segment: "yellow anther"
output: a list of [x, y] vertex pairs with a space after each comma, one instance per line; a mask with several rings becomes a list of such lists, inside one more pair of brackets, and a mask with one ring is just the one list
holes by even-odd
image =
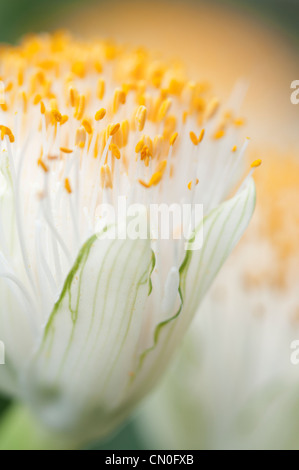
[[202, 129], [200, 133], [198, 138], [198, 142], [201, 143], [205, 135], [205, 129]]
[[216, 140], [218, 140], [224, 137], [225, 135], [225, 130], [221, 129], [217, 131], [216, 131], [213, 137]]
[[38, 166], [40, 166], [46, 174], [49, 170], [49, 169], [47, 165], [43, 162], [42, 158], [41, 157], [38, 161]]
[[64, 186], [67, 192], [70, 194], [72, 193], [72, 190], [69, 179], [67, 177], [65, 180]]
[[76, 75], [80, 78], [84, 78], [84, 77], [86, 73], [86, 69], [85, 64], [81, 61], [76, 61], [72, 66], [72, 73]]
[[245, 120], [242, 118], [238, 118], [234, 120], [234, 124], [236, 127], [240, 127], [244, 125], [245, 124]]
[[70, 118], [66, 115], [63, 115], [61, 119], [60, 124], [61, 126], [66, 123], [69, 119]]
[[255, 160], [251, 165], [251, 168], [255, 168], [259, 167], [262, 163], [262, 160], [260, 159]]
[[169, 110], [171, 106], [172, 102], [170, 99], [165, 99], [162, 103], [159, 109], [158, 114], [158, 118], [157, 116], [158, 121], [162, 121], [165, 117]]
[[135, 153], [139, 154], [137, 153], [141, 152], [142, 149], [144, 145], [144, 139], [142, 138], [137, 144], [135, 148]]
[[18, 73], [17, 78], [19, 88], [20, 87], [23, 85], [24, 81], [24, 74], [22, 70], [21, 69]]
[[148, 146], [144, 145], [141, 151], [141, 160], [143, 160], [148, 157], [149, 157], [150, 154]]
[[62, 116], [60, 112], [56, 109], [53, 109], [51, 112], [52, 115], [56, 122], [60, 123], [62, 118]]
[[103, 108], [100, 109], [100, 110], [96, 112], [95, 116], [95, 120], [98, 121], [102, 120], [105, 116], [106, 114], [106, 110]]
[[208, 103], [206, 110], [206, 119], [211, 119], [215, 115], [218, 110], [220, 104], [219, 99], [215, 97]]
[[120, 104], [125, 104], [126, 100], [126, 94], [123, 90], [119, 89], [116, 89], [114, 93], [113, 102], [113, 111], [114, 115], [118, 111]]
[[78, 93], [75, 89], [71, 87], [69, 90], [69, 96], [71, 107], [76, 107]]
[[7, 92], [7, 93], [11, 91], [13, 87], [13, 82], [9, 82], [7, 86], [5, 88], [5, 92]]
[[141, 132], [144, 128], [147, 116], [147, 110], [145, 106], [140, 106], [137, 111], [136, 114], [136, 126], [138, 130], [139, 131]]
[[158, 171], [157, 170], [152, 176], [148, 184], [150, 186], [148, 187], [155, 186], [156, 186], [161, 180], [163, 176], [163, 173]]
[[92, 134], [93, 130], [92, 126], [89, 120], [85, 118], [84, 120], [83, 118], [82, 125], [85, 129], [88, 134]]
[[112, 154], [116, 159], [120, 159], [121, 155], [119, 148], [115, 144], [111, 144], [109, 148], [112, 153]]
[[170, 145], [173, 146], [176, 141], [178, 137], [178, 132], [176, 132], [171, 136], [170, 141]]
[[99, 100], [102, 100], [104, 96], [105, 92], [105, 83], [104, 79], [100, 78], [98, 81], [97, 90], [97, 96]]
[[191, 140], [194, 145], [197, 146], [199, 142], [197, 138], [197, 137], [193, 131], [192, 130], [189, 134]]
[[46, 111], [46, 110], [45, 106], [42, 100], [40, 103], [40, 110], [41, 114], [42, 114], [44, 115]]
[[186, 111], [184, 111], [182, 116], [182, 120], [183, 124], [185, 124], [187, 120], [188, 116], [188, 112]]
[[42, 98], [40, 94], [38, 94], [34, 97], [33, 104], [36, 105], [37, 105], [41, 102]]
[[60, 147], [60, 151], [67, 154], [71, 154], [73, 151], [73, 150], [63, 147]]
[[8, 126], [1, 125], [0, 127], [1, 133], [1, 139], [3, 140], [5, 136], [8, 136], [9, 139], [12, 144], [15, 140], [14, 136], [10, 128], [6, 127]]
[[0, 104], [2, 111], [6, 112], [7, 110], [8, 112], [8, 107], [7, 103], [4, 103]]
[[[191, 180], [188, 184], [188, 189], [191, 190], [192, 188], [193, 182], [195, 181]], [[195, 182], [195, 186], [197, 186], [199, 182], [198, 178], [196, 178]]]
[[110, 126], [109, 131], [109, 135], [111, 136], [115, 135], [118, 131], [120, 127], [120, 124], [118, 123], [114, 125], [112, 125]]
[[184, 85], [184, 81], [182, 80], [177, 80], [176, 78], [172, 78], [170, 81], [168, 90], [170, 94], [177, 95], [179, 96], [182, 92]]
[[57, 99], [53, 97], [53, 98], [50, 99], [50, 108], [53, 112], [54, 109], [54, 111], [58, 109], [58, 104]]
[[237, 145], [233, 146], [232, 151], [234, 154], [237, 150], [237, 146], [235, 146]]
[[139, 182], [143, 187], [148, 188], [150, 187], [149, 184], [140, 179], [139, 178]]

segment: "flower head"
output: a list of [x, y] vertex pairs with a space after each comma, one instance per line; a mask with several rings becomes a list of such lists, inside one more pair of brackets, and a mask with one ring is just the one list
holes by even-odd
[[[255, 190], [251, 174], [260, 161], [256, 161], [234, 197], [227, 200], [243, 171], [243, 156], [249, 140], [240, 143], [239, 133], [242, 123], [233, 110], [218, 114], [219, 103], [208, 84], [188, 81], [178, 63], [166, 64], [143, 49], [132, 50], [104, 41], [79, 42], [64, 34], [58, 33], [51, 36], [29, 37], [16, 47], [6, 47], [1, 50], [1, 74], [5, 89], [5, 101], [1, 104], [0, 209], [0, 293], [1, 297], [0, 332], [6, 347], [7, 364], [0, 369], [0, 388], [30, 404], [33, 410], [49, 425], [71, 432], [80, 431], [90, 437], [113, 428], [148, 391], [161, 376], [172, 353], [189, 324], [198, 305], [220, 267], [243, 233], [251, 217], [255, 202]], [[130, 204], [143, 202], [147, 212], [152, 203], [203, 204], [204, 221], [190, 230], [189, 249], [201, 228], [205, 234], [202, 250], [187, 250], [182, 240], [159, 240], [149, 229], [145, 238], [129, 239], [106, 237], [113, 228], [108, 221], [101, 233], [98, 229], [101, 204], [108, 203], [117, 210], [121, 195]]]

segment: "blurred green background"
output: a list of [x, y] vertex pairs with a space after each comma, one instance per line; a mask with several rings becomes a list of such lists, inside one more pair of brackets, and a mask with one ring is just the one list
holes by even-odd
[[[59, 18], [59, 25], [61, 25], [61, 18], [67, 17], [71, 6], [90, 3], [102, 3], [106, 0], [4, 0], [0, 0], [0, 42], [13, 42], [17, 41], [19, 37], [29, 32], [37, 32], [47, 30], [49, 24], [55, 25], [56, 19]], [[209, 0], [209, 4], [213, 3], [228, 4], [235, 7], [243, 9], [258, 17], [263, 19], [267, 24], [272, 24], [281, 29], [294, 41], [299, 45], [299, 0]], [[144, 441], [140, 435], [134, 421], [133, 417], [115, 436], [104, 442], [90, 446], [91, 449], [114, 450], [133, 450], [148, 449], [150, 444]], [[0, 397], [0, 419], [2, 414], [9, 405], [9, 400]], [[195, 2], [197, 0], [189, 0]]]

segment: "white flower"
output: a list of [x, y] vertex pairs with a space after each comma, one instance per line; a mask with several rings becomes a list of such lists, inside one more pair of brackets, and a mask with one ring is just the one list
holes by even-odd
[[[1, 106], [0, 211], [1, 236], [0, 269], [0, 337], [6, 347], [6, 365], [0, 368], [0, 389], [28, 404], [47, 425], [65, 432], [81, 433], [86, 438], [104, 434], [117, 425], [162, 376], [166, 366], [212, 280], [248, 225], [255, 205], [255, 189], [251, 174], [258, 160], [233, 198], [227, 200], [243, 169], [243, 157], [248, 141], [237, 147], [241, 121], [229, 113], [218, 117], [218, 102], [206, 84], [186, 81], [178, 64], [164, 64], [142, 49], [132, 51], [104, 42], [78, 42], [65, 35], [27, 38], [21, 46], [1, 50], [1, 75], [4, 79], [6, 100]], [[183, 242], [175, 240], [163, 241], [147, 239], [108, 239], [106, 233], [97, 233], [98, 213], [101, 204], [106, 201], [116, 208], [119, 196], [126, 196], [128, 203], [141, 202], [147, 207], [152, 203], [202, 203], [204, 207], [204, 245], [200, 251], [185, 251]]]
[[298, 266], [299, 254], [298, 239], [299, 229], [298, 222], [299, 178], [299, 162], [286, 158], [276, 160], [272, 159], [267, 173], [258, 185], [260, 203], [252, 224], [243, 240], [224, 268], [204, 302], [190, 332], [186, 337], [183, 350], [170, 374], [145, 409], [142, 429], [149, 429], [162, 448], [197, 449], [298, 449], [299, 444], [298, 433], [298, 391], [299, 383], [298, 354], [299, 324]]

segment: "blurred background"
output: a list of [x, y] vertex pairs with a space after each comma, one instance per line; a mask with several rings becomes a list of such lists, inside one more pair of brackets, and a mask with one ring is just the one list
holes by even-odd
[[[25, 34], [60, 29], [68, 29], [81, 36], [98, 36], [153, 48], [166, 56], [179, 57], [185, 62], [191, 77], [210, 80], [223, 99], [228, 96], [238, 78], [247, 78], [251, 84], [242, 110], [248, 119], [248, 131], [252, 139], [251, 152], [254, 157], [260, 154], [282, 153], [286, 155], [298, 151], [299, 107], [290, 104], [290, 83], [299, 77], [299, 0], [150, 0], [118, 0], [14, 0], [0, 0], [0, 41], [14, 43]], [[94, 444], [93, 448], [119, 450], [148, 449], [151, 445], [143, 433], [143, 438], [135, 424], [136, 418], [132, 418], [118, 434], [105, 442]], [[10, 403], [2, 397], [0, 403], [0, 414]], [[142, 416], [142, 408], [138, 413]]]

